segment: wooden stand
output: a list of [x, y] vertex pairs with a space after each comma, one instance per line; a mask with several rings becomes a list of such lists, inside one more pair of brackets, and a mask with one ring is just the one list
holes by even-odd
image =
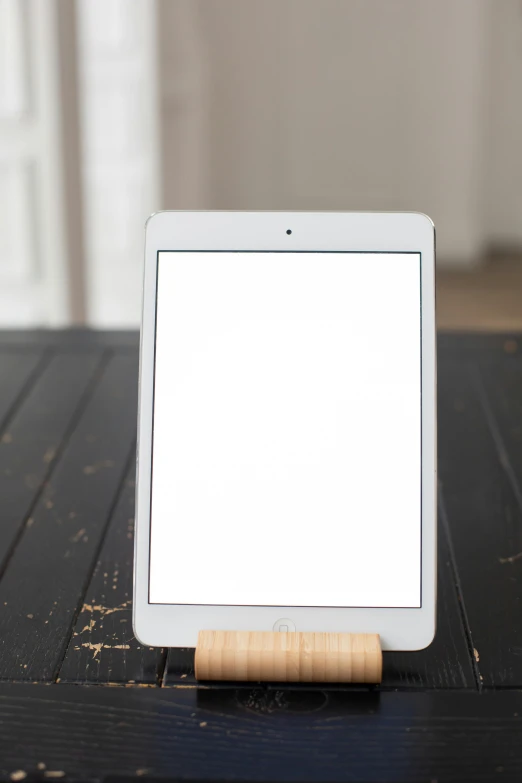
[[195, 673], [198, 680], [297, 682], [331, 682], [380, 683], [382, 678], [382, 654], [379, 636], [374, 634], [225, 631], [200, 631], [195, 656]]

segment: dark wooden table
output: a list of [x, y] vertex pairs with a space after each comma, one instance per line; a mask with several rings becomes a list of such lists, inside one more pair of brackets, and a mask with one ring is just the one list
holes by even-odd
[[[0, 776], [11, 780], [124, 780], [139, 777], [200, 780], [299, 781], [471, 781], [522, 780], [522, 336], [439, 336], [439, 582], [438, 631], [433, 645], [424, 652], [385, 654], [384, 682], [381, 688], [291, 686], [198, 686], [193, 678], [192, 651], [143, 648], [133, 638], [131, 623], [137, 354], [136, 334], [73, 332], [0, 334], [0, 495], [2, 502], [0, 533]], [[185, 530], [171, 558], [197, 558], [197, 541]]]

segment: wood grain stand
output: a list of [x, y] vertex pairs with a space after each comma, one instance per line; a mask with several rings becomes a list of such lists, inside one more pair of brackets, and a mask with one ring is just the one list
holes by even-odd
[[292, 682], [309, 682], [380, 683], [382, 678], [382, 655], [379, 634], [288, 632], [211, 631], [199, 632], [195, 656], [195, 673], [197, 679], [205, 680]]

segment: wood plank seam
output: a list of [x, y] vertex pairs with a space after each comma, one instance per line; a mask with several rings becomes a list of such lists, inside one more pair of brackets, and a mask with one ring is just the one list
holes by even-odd
[[468, 648], [468, 652], [475, 681], [476, 688], [480, 693], [482, 690], [482, 677], [475, 651], [470, 622], [467, 615], [464, 597], [457, 566], [451, 533], [442, 487], [439, 483], [438, 494], [438, 502], [440, 518], [446, 535], [448, 545], [451, 569], [453, 576], [454, 586], [457, 596], [457, 601], [460, 611], [462, 624], [464, 631]]
[[516, 499], [518, 506], [522, 511], [522, 491], [512, 464], [498, 424], [494, 414], [492, 408], [480, 371], [476, 367], [472, 377], [479, 402], [484, 414], [488, 429], [490, 433], [495, 446], [499, 462], [507, 477]]
[[20, 408], [27, 397], [33, 386], [50, 362], [54, 352], [50, 349], [45, 349], [36, 366], [30, 374], [20, 389], [15, 401], [7, 412], [2, 422], [0, 422], [0, 437], [6, 431], [10, 423]]
[[92, 377], [80, 399], [60, 444], [57, 448], [53, 457], [49, 462], [48, 467], [25, 515], [21, 520], [17, 533], [14, 537], [0, 566], [0, 581], [1, 581], [9, 565], [11, 559], [26, 529], [27, 521], [31, 516], [37, 504], [40, 500], [46, 484], [49, 480], [61, 457], [96, 387], [110, 358], [111, 351], [103, 351]]
[[88, 589], [92, 579], [106, 536], [110, 523], [115, 511], [126, 481], [128, 472], [136, 456], [136, 442], [135, 440], [124, 463], [121, 475], [103, 527], [103, 531], [100, 537], [88, 571], [86, 575], [83, 587], [79, 596], [77, 604], [71, 616], [69, 627], [62, 643], [62, 647], [55, 670], [51, 678], [53, 682], [58, 682], [60, 678], [60, 671], [72, 640], [72, 635], [77, 622], [78, 617], [83, 607]]
[[168, 669], [167, 665], [169, 649], [164, 647], [161, 652], [160, 658], [158, 662], [157, 677], [157, 683], [158, 687], [162, 688], [166, 687], [166, 681]]

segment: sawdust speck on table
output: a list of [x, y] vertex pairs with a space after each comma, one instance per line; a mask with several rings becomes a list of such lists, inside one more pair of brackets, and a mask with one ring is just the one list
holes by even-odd
[[91, 475], [97, 473], [101, 469], [105, 467], [114, 467], [114, 461], [110, 460], [105, 460], [99, 462], [92, 465], [88, 465], [83, 468], [83, 473], [86, 475]]
[[111, 649], [124, 650], [130, 650], [130, 645], [126, 644], [113, 645], [100, 643], [95, 644], [88, 642], [82, 643], [82, 647], [84, 647], [94, 651], [93, 659], [96, 659], [99, 655], [102, 649], [113, 650]]
[[521, 558], [522, 558], [522, 551], [514, 555], [505, 558], [499, 557], [498, 559], [500, 564], [512, 563], [515, 562]]

